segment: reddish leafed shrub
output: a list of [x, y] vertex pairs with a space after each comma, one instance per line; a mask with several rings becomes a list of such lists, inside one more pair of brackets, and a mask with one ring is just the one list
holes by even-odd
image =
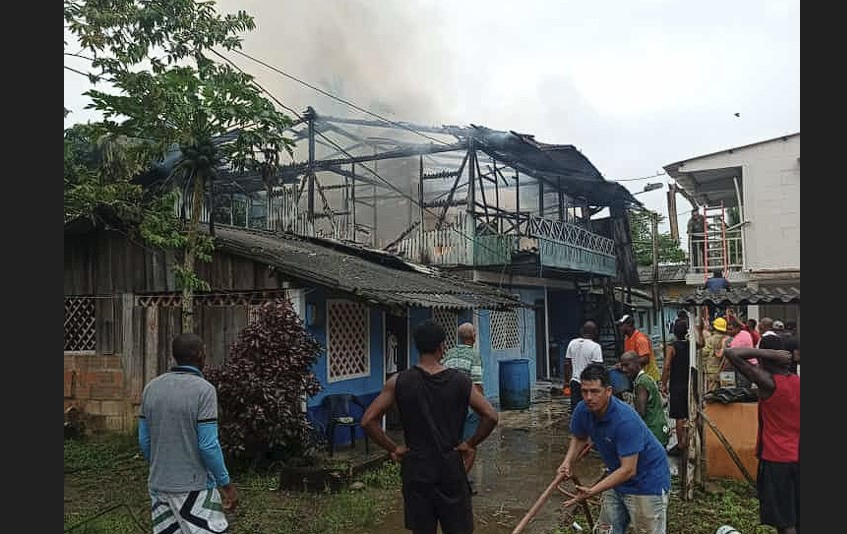
[[232, 458], [260, 460], [272, 451], [283, 451], [288, 456], [305, 455], [309, 447], [309, 437], [314, 429], [301, 407], [303, 396], [313, 397], [322, 388], [311, 370], [321, 350], [321, 345], [309, 335], [287, 298], [268, 302], [261, 306], [257, 318], [240, 332], [224, 364], [207, 372], [207, 378], [217, 388], [220, 411], [219, 417], [220, 439], [224, 452]]

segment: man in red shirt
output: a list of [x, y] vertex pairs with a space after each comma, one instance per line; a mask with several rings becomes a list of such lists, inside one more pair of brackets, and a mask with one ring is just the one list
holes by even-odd
[[[800, 376], [791, 372], [791, 366], [798, 363], [798, 351], [779, 350], [784, 346], [779, 336], [763, 336], [759, 348], [728, 348], [724, 353], [737, 370], [758, 386], [759, 427], [756, 450], [759, 461], [757, 481], [757, 491], [760, 504], [760, 522], [775, 527], [779, 534], [796, 534], [800, 531], [799, 492], [800, 403]], [[750, 363], [750, 358], [756, 358], [760, 362], [757, 366]]]

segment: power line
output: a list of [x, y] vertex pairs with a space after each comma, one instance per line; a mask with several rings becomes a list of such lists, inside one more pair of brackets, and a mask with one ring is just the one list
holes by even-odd
[[[424, 206], [410, 195], [395, 186], [370, 167], [360, 163], [360, 166], [371, 173], [379, 180], [411, 203], [427, 212], [431, 215], [438, 216], [435, 212]], [[379, 116], [351, 103], [347, 102], [297, 79], [265, 63], [255, 59], [242, 53], [243, 55], [268, 67], [280, 73], [331, 97], [339, 100], [345, 103], [389, 122], [393, 122]], [[354, 156], [334, 141], [316, 129], [315, 133], [348, 157], [352, 159]], [[283, 104], [273, 95], [266, 89], [262, 88], [254, 79], [253, 83], [262, 91], [267, 94], [276, 102], [293, 113], [301, 120], [304, 120], [300, 114]], [[222, 58], [235, 68], [241, 72], [247, 74], [244, 70], [239, 67], [220, 53], [213, 51], [217, 56]], [[456, 232], [464, 238], [473, 240], [473, 238], [454, 226], [449, 226]], [[477, 242], [477, 246], [485, 249], [490, 252], [497, 254], [499, 251]], [[423, 134], [401, 124], [398, 125], [425, 137], [430, 138]], [[445, 145], [449, 144], [441, 141]], [[376, 209], [375, 205], [372, 209]]]
[[283, 71], [282, 70], [239, 50], [232, 50], [236, 53], [268, 68], [275, 72], [316, 91], [328, 97], [345, 104], [355, 109], [370, 115], [395, 126], [409, 131], [432, 141], [445, 145], [449, 145], [449, 143], [427, 135], [399, 122], [394, 121], [374, 112], [366, 109], [340, 97], [334, 95], [324, 90]]
[[664, 176], [668, 173], [662, 171], [652, 175], [643, 177], [623, 179], [612, 180], [616, 182], [621, 182], [638, 181], [663, 176]]

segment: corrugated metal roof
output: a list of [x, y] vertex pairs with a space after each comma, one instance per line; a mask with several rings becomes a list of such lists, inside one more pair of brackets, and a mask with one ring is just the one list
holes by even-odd
[[714, 292], [704, 289], [698, 289], [689, 294], [681, 296], [673, 302], [680, 304], [694, 304], [699, 305], [711, 303], [716, 304], [745, 305], [750, 304], [767, 304], [774, 303], [779, 304], [800, 303], [800, 289], [796, 287], [789, 287], [785, 288], [779, 287], [753, 289], [748, 287], [736, 288], [725, 291]]
[[216, 249], [248, 258], [273, 266], [283, 274], [302, 281], [321, 285], [348, 293], [363, 300], [384, 305], [452, 308], [457, 309], [499, 309], [523, 306], [517, 297], [491, 286], [459, 278], [425, 267], [420, 267], [387, 255], [363, 251], [335, 242], [326, 241], [316, 238], [305, 238], [287, 234], [275, 234], [233, 227], [216, 225]]

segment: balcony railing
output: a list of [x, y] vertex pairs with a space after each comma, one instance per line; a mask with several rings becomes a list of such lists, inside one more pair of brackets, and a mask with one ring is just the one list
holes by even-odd
[[445, 266], [493, 266], [510, 264], [512, 252], [531, 250], [538, 254], [541, 265], [571, 270], [576, 270], [611, 276], [616, 273], [616, 261], [613, 241], [574, 224], [538, 218], [530, 218], [526, 227], [527, 235], [521, 236], [514, 234], [475, 234], [473, 225], [468, 223], [469, 218], [462, 217], [455, 223], [441, 228], [416, 233], [398, 242], [398, 251], [414, 261]]
[[542, 266], [581, 271], [610, 276], [616, 275], [616, 262], [613, 240], [589, 231], [577, 225], [565, 222], [538, 218], [531, 218], [528, 227], [528, 233], [538, 241], [539, 258]]

